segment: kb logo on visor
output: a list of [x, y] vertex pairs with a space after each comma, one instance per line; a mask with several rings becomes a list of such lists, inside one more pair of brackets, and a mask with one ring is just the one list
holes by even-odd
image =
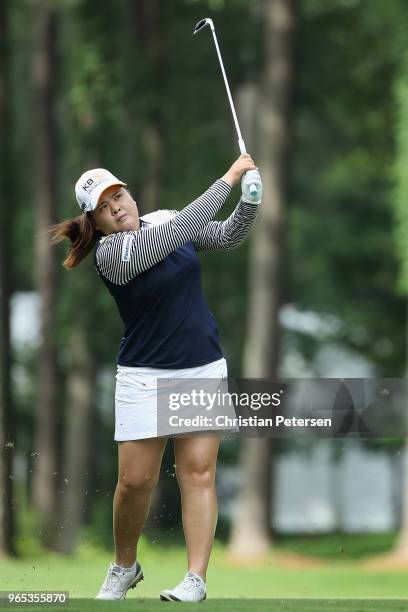
[[102, 181], [106, 180], [106, 176], [104, 172], [97, 172], [99, 173], [94, 173], [93, 178], [89, 178], [82, 187], [84, 191], [88, 192], [89, 188], [92, 187], [91, 192], [93, 189], [93, 187], [95, 187]]
[[95, 181], [91, 178], [90, 177], [82, 187], [84, 191], [88, 191], [87, 190], [94, 182]]

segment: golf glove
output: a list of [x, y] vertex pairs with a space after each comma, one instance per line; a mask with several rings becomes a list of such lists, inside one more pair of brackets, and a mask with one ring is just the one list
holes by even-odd
[[253, 204], [260, 204], [262, 197], [262, 193], [263, 187], [261, 178], [258, 170], [248, 170], [243, 176], [241, 180], [241, 184], [242, 194], [241, 199], [245, 202]]

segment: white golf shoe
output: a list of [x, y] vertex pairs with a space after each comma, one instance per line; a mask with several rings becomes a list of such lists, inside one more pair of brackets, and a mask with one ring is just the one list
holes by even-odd
[[111, 600], [121, 600], [125, 599], [128, 590], [135, 587], [139, 581], [143, 580], [144, 576], [142, 570], [141, 565], [136, 561], [133, 567], [129, 569], [124, 569], [117, 565], [110, 563], [107, 576], [96, 598], [96, 599]]
[[182, 582], [173, 589], [163, 590], [160, 594], [160, 599], [163, 601], [199, 602], [206, 599], [206, 585], [201, 576], [192, 572], [187, 572]]

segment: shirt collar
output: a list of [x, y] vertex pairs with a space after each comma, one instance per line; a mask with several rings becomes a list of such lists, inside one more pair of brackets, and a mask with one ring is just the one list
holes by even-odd
[[151, 224], [147, 221], [146, 221], [141, 218], [139, 218], [140, 227], [141, 231], [142, 229], [146, 229], [148, 225], [150, 225]]

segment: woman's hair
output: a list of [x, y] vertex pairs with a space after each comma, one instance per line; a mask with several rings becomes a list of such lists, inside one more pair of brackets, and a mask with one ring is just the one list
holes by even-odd
[[51, 244], [57, 244], [68, 238], [71, 242], [66, 258], [62, 265], [67, 269], [71, 269], [77, 266], [93, 248], [97, 241], [104, 234], [96, 228], [94, 220], [91, 213], [88, 212], [76, 217], [51, 226], [48, 231], [51, 236]]

